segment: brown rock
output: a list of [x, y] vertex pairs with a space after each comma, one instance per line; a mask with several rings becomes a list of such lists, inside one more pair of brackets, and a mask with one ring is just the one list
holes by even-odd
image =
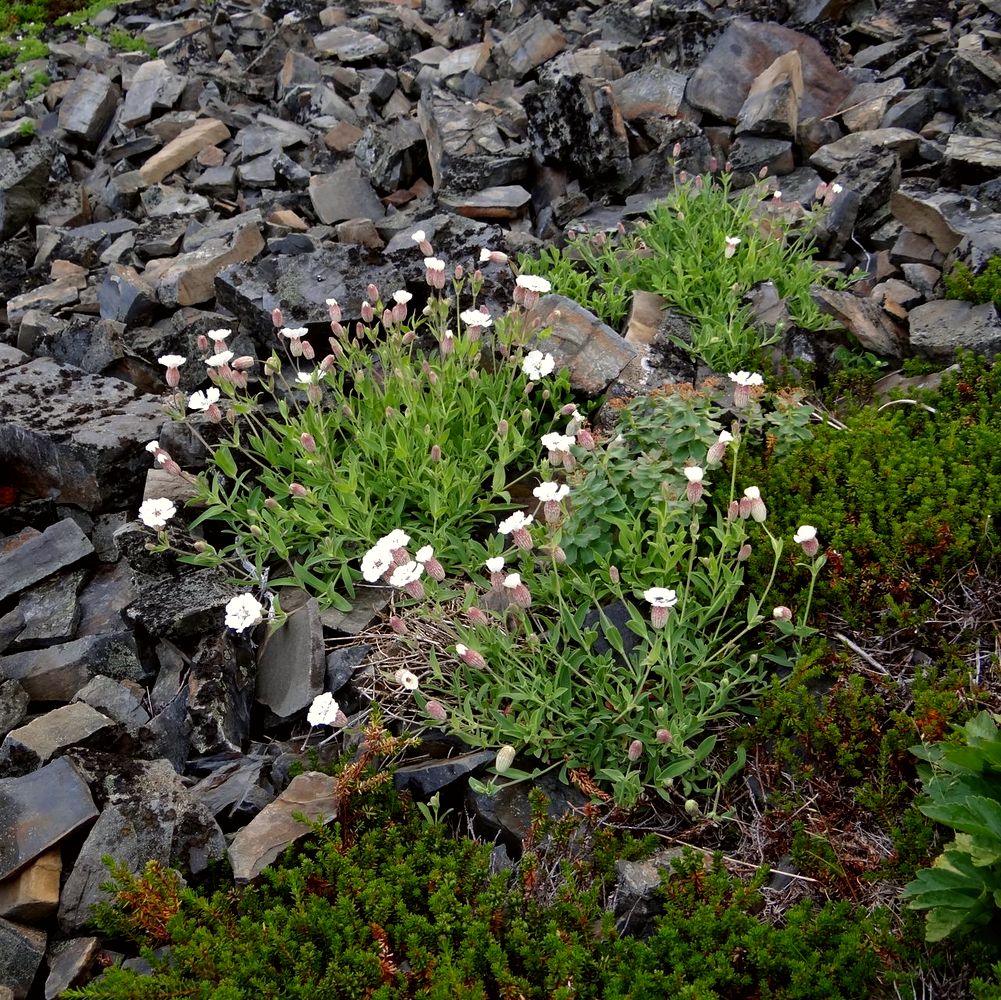
[[520, 185], [505, 185], [487, 188], [478, 192], [466, 194], [443, 195], [440, 202], [460, 215], [470, 218], [495, 219], [513, 219], [522, 216], [531, 200], [531, 194]]
[[564, 49], [567, 41], [560, 29], [541, 14], [537, 14], [513, 31], [509, 32], [495, 50], [494, 56], [505, 75], [513, 77], [517, 81]]
[[623, 118], [628, 121], [645, 115], [693, 118], [698, 116], [683, 100], [688, 77], [684, 74], [658, 65], [644, 68], [626, 75], [612, 84], [612, 92]]
[[351, 152], [364, 133], [362, 129], [346, 121], [341, 121], [324, 135], [324, 143], [329, 149], [339, 152]]
[[58, 906], [62, 862], [60, 850], [56, 848], [47, 851], [15, 875], [0, 883], [0, 916], [8, 919], [38, 924], [46, 920], [55, 913]]
[[375, 226], [374, 222], [370, 219], [352, 219], [339, 223], [336, 227], [337, 239], [342, 243], [350, 243], [370, 247], [374, 249], [381, 249], [386, 245]]
[[740, 110], [736, 125], [736, 133], [751, 133], [790, 139], [796, 136], [799, 118], [799, 107], [804, 91], [802, 63], [799, 52], [794, 49], [780, 56], [753, 81], [748, 96]]
[[114, 725], [107, 717], [85, 704], [78, 702], [52, 710], [7, 735], [0, 749], [0, 755], [27, 751], [44, 764], [64, 749], [87, 740], [94, 735]]
[[661, 296], [647, 291], [637, 290], [632, 293], [630, 314], [624, 339], [629, 343], [638, 346], [649, 346], [653, 344], [659, 328], [663, 320], [663, 313], [668, 303]]
[[916, 185], [904, 184], [891, 195], [890, 206], [893, 216], [913, 232], [929, 237], [941, 253], [947, 254], [956, 248], [965, 236], [971, 236], [981, 229], [986, 228], [997, 231], [1001, 217], [974, 200], [954, 192], [944, 191], [928, 191]]
[[139, 171], [142, 178], [148, 184], [158, 183], [171, 173], [197, 156], [202, 150], [226, 140], [231, 136], [228, 128], [220, 121], [211, 118], [197, 121], [178, 135], [143, 164]]
[[813, 296], [821, 311], [839, 320], [856, 338], [863, 348], [883, 357], [900, 357], [907, 340], [904, 330], [885, 314], [876, 302], [856, 296], [850, 292], [814, 287]]
[[277, 209], [268, 216], [266, 221], [270, 224], [284, 227], [290, 230], [298, 232], [304, 232], [308, 230], [309, 226], [297, 213], [290, 209]]

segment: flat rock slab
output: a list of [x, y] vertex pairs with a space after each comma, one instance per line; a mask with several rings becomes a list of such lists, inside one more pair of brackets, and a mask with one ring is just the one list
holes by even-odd
[[73, 565], [94, 552], [93, 545], [77, 524], [69, 517], [49, 527], [43, 532], [12, 551], [0, 555], [0, 602], [26, 589], [57, 572]]
[[147, 60], [138, 67], [129, 85], [120, 118], [123, 125], [130, 128], [148, 121], [156, 110], [170, 110], [180, 97], [186, 83], [186, 77], [176, 74], [163, 59]]
[[1001, 231], [1001, 214], [992, 212], [988, 207], [966, 196], [950, 191], [930, 191], [916, 184], [902, 184], [891, 196], [890, 207], [894, 217], [913, 232], [928, 237], [942, 254], [948, 254], [966, 238], [976, 241], [981, 233], [996, 239], [996, 234]]
[[810, 157], [810, 163], [816, 168], [829, 171], [836, 174], [851, 167], [861, 157], [882, 152], [894, 152], [903, 159], [907, 159], [915, 153], [920, 137], [916, 132], [902, 128], [886, 128], [851, 133], [836, 141], [823, 146]]
[[0, 762], [16, 758], [18, 762], [35, 758], [38, 762], [45, 763], [69, 747], [84, 743], [96, 734], [112, 727], [114, 722], [84, 703], [75, 703], [54, 709], [9, 733], [0, 747]]
[[94, 143], [101, 137], [114, 115], [120, 96], [117, 86], [106, 76], [87, 69], [81, 69], [59, 107], [58, 125], [69, 134], [89, 143]]
[[340, 26], [321, 33], [314, 38], [314, 45], [321, 54], [333, 56], [340, 62], [347, 64], [369, 60], [387, 55], [390, 50], [389, 45], [376, 35], [345, 26]]
[[409, 792], [420, 798], [425, 798], [472, 772], [477, 768], [493, 762], [497, 754], [489, 749], [459, 755], [446, 759], [432, 760], [400, 767], [394, 772], [394, 784], [398, 792]]
[[137, 599], [126, 609], [125, 616], [128, 621], [140, 625], [153, 637], [175, 639], [214, 630], [221, 632], [224, 627], [223, 609], [228, 601], [238, 594], [238, 590], [225, 582], [225, 574], [212, 568], [187, 573], [179, 578], [158, 582], [143, 589]]
[[59, 942], [49, 949], [48, 958], [49, 973], [45, 985], [45, 1000], [54, 1000], [65, 991], [81, 982], [101, 950], [101, 942], [99, 938], [91, 936], [75, 938]]
[[380, 219], [385, 215], [385, 208], [369, 181], [361, 173], [353, 159], [340, 165], [330, 174], [314, 175], [309, 182], [309, 196], [318, 218], [326, 225], [357, 218]]
[[16, 151], [0, 150], [0, 240], [5, 240], [16, 233], [30, 220], [35, 210], [41, 203], [48, 185], [50, 170], [56, 147], [47, 142], [36, 142], [25, 149]]
[[60, 849], [56, 847], [45, 852], [16, 874], [0, 883], [0, 917], [39, 925], [55, 914], [58, 904], [62, 866]]
[[293, 818], [293, 814], [301, 813], [312, 821], [331, 822], [337, 815], [336, 778], [317, 772], [307, 772], [296, 777], [274, 802], [265, 807], [249, 824], [238, 832], [228, 849], [235, 879], [238, 883], [250, 881], [282, 854], [287, 847], [308, 835], [311, 829]]
[[1001, 317], [993, 302], [976, 306], [961, 300], [938, 300], [916, 307], [908, 316], [911, 348], [920, 356], [933, 360], [947, 361], [953, 358], [957, 350], [964, 350], [991, 357], [1001, 354]]
[[104, 378], [42, 357], [23, 365], [0, 372], [0, 462], [7, 463], [25, 490], [40, 495], [55, 495], [61, 503], [75, 504], [89, 511], [133, 505], [141, 494], [143, 478], [150, 463], [143, 446], [156, 437], [164, 418], [159, 398], [138, 392], [131, 384], [112, 378]]
[[25, 776], [0, 780], [0, 828], [6, 832], [0, 840], [0, 879], [5, 879], [47, 851], [75, 830], [97, 818], [98, 812], [88, 787], [71, 763], [66, 758], [61, 758]]
[[169, 142], [142, 165], [138, 173], [147, 184], [157, 184], [174, 171], [196, 157], [202, 150], [224, 141], [230, 137], [229, 129], [220, 121], [211, 118], [198, 121]]
[[309, 706], [316, 697], [323, 692], [326, 670], [322, 625], [316, 598], [309, 598], [303, 606], [292, 612], [281, 626], [267, 635], [259, 649], [255, 699], [283, 719]]
[[217, 303], [232, 312], [251, 328], [271, 338], [275, 335], [270, 313], [278, 305], [284, 310], [287, 324], [294, 320], [294, 325], [323, 325], [329, 329], [329, 311], [325, 299], [334, 298], [341, 304], [345, 325], [360, 317], [361, 302], [366, 298], [366, 287], [370, 281], [389, 291], [403, 288], [405, 284], [402, 274], [379, 253], [357, 246], [333, 245], [311, 253], [279, 256], [269, 255], [251, 265], [239, 264], [224, 269], [215, 279]]
[[531, 195], [522, 185], [505, 185], [488, 188], [466, 195], [446, 195], [441, 198], [441, 204], [454, 210], [457, 214], [470, 218], [497, 219], [514, 219], [524, 214], [531, 200]]
[[571, 387], [592, 397], [600, 395], [637, 357], [637, 351], [614, 330], [576, 302], [563, 296], [553, 294], [542, 297], [526, 314], [525, 321], [529, 329], [549, 330], [551, 334], [539, 340], [534, 346], [553, 355], [557, 368], [565, 367], [569, 370]]
[[799, 106], [799, 119], [826, 117], [836, 112], [852, 88], [851, 82], [838, 70], [815, 39], [772, 22], [759, 23], [740, 18], [730, 22], [713, 48], [689, 79], [685, 97], [689, 104], [734, 124], [754, 81], [781, 56], [794, 49], [799, 52], [802, 68], [803, 96]]
[[164, 865], [177, 864], [188, 873], [197, 874], [225, 854], [225, 842], [222, 832], [207, 809], [192, 797], [169, 762], [162, 760], [129, 762], [122, 771], [105, 778], [103, 792], [107, 804], [88, 836], [64, 886], [59, 909], [59, 923], [65, 933], [75, 933], [90, 923], [92, 905], [108, 897], [99, 887], [107, 878], [107, 870], [101, 859], [104, 854], [111, 854], [134, 873], [140, 873], [148, 860], [155, 860]]
[[45, 953], [47, 938], [45, 932], [25, 925], [0, 918], [0, 984], [11, 988], [14, 1000], [23, 1000], [27, 995]]

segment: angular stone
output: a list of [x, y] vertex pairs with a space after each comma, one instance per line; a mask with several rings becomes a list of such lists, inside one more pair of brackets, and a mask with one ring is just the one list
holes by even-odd
[[23, 317], [29, 310], [38, 309], [53, 312], [67, 306], [78, 303], [80, 289], [86, 286], [86, 280], [81, 281], [76, 275], [69, 275], [10, 298], [7, 302], [7, 320], [12, 329], [18, 330]]
[[100, 566], [80, 594], [81, 616], [77, 631], [78, 638], [98, 635], [119, 631], [123, 625], [122, 612], [137, 596], [130, 569], [126, 561], [122, 560]]
[[71, 763], [65, 758], [61, 758], [25, 776], [0, 780], [0, 826], [6, 833], [0, 840], [0, 879], [8, 878], [60, 842], [64, 838], [99, 815], [88, 787]]
[[564, 367], [568, 368], [571, 387], [593, 398], [601, 394], [636, 358], [636, 350], [612, 329], [579, 304], [563, 296], [554, 294], [542, 297], [525, 315], [527, 329], [550, 329], [550, 335], [536, 345], [542, 350], [553, 354], [557, 369]]
[[496, 757], [496, 752], [489, 750], [481, 750], [442, 759], [434, 759], [415, 764], [399, 766], [394, 773], [394, 785], [398, 792], [408, 792], [420, 799], [425, 799], [483, 766], [492, 763]]
[[646, 116], [659, 117], [663, 116], [691, 118], [696, 114], [683, 100], [688, 79], [686, 75], [661, 65], [650, 65], [627, 74], [612, 83], [612, 92], [623, 119], [629, 121]]
[[310, 705], [323, 690], [326, 669], [322, 625], [317, 601], [310, 597], [304, 604], [290, 614], [281, 627], [268, 633], [259, 650], [255, 698], [281, 718], [287, 718]]
[[191, 723], [190, 740], [192, 747], [201, 755], [238, 752], [248, 741], [255, 675], [254, 661], [247, 651], [231, 642], [221, 629], [215, 634], [209, 633], [202, 638], [191, 658], [187, 684], [188, 716]]
[[740, 110], [736, 124], [736, 134], [750, 133], [792, 139], [797, 135], [799, 116], [799, 107], [804, 91], [802, 63], [799, 52], [793, 49], [779, 57], [752, 82], [749, 93]]
[[532, 826], [533, 808], [528, 793], [536, 788], [546, 796], [546, 814], [553, 819], [558, 819], [585, 806], [586, 798], [580, 791], [559, 781], [553, 773], [546, 773], [529, 785], [522, 782], [509, 782], [502, 778], [498, 782], [499, 790], [492, 796], [468, 791], [466, 799], [474, 814], [491, 828], [501, 831], [506, 838], [520, 844], [528, 834]]
[[84, 982], [101, 950], [101, 940], [96, 937], [81, 937], [58, 942], [50, 947], [48, 957], [49, 972], [45, 985], [45, 1000], [54, 1000], [67, 990]]
[[767, 168], [769, 176], [782, 176], [793, 171], [795, 164], [791, 141], [745, 134], [737, 138], [730, 150], [729, 158], [734, 174], [741, 178], [744, 186], [753, 182], [763, 168]]
[[114, 263], [109, 266], [98, 292], [98, 303], [101, 317], [132, 326], [138, 325], [152, 318], [156, 307], [156, 293], [144, 277], [139, 274], [134, 268], [123, 264]]
[[267, 806], [247, 825], [238, 832], [229, 847], [228, 853], [236, 883], [249, 882], [282, 854], [286, 848], [309, 834], [311, 829], [293, 818], [293, 814], [302, 813], [308, 820], [329, 823], [337, 815], [336, 778], [317, 772], [307, 772], [296, 777], [274, 802]]
[[949, 137], [946, 146], [946, 158], [947, 166], [955, 171], [964, 167], [966, 173], [973, 173], [980, 177], [1001, 175], [1001, 139], [978, 136], [969, 136], [954, 134]]
[[134, 873], [139, 873], [150, 859], [165, 865], [178, 864], [184, 870], [196, 875], [225, 853], [225, 842], [222, 832], [207, 809], [192, 797], [168, 760], [150, 761], [132, 761], [126, 769], [116, 771], [103, 780], [104, 809], [88, 836], [63, 888], [59, 909], [59, 923], [65, 933], [75, 933], [91, 923], [91, 906], [108, 897], [99, 887], [107, 878], [107, 870], [101, 859], [108, 853]]
[[63, 569], [69, 567], [94, 552], [93, 546], [75, 522], [68, 517], [48, 528], [38, 536], [28, 541], [12, 551], [0, 554], [0, 602]]
[[125, 100], [120, 117], [121, 123], [128, 128], [142, 124], [150, 119], [156, 111], [170, 110], [180, 98], [186, 84], [186, 78], [174, 72], [163, 59], [146, 60], [139, 66], [128, 85]]
[[[880, 212], [889, 201], [892, 194], [900, 184], [902, 173], [900, 158], [893, 150], [874, 150], [862, 151], [857, 157], [845, 164], [832, 183], [837, 183], [846, 191], [857, 195], [859, 200], [858, 215], [862, 217], [873, 216]], [[860, 236], [868, 236], [870, 227], [857, 229]]]
[[19, 604], [25, 626], [7, 651], [16, 652], [24, 649], [46, 647], [69, 641], [73, 636], [80, 617], [80, 610], [77, 596], [86, 576], [85, 570], [79, 569], [74, 571], [57, 574], [33, 586], [22, 594]]
[[84, 702], [133, 732], [150, 721], [150, 715], [143, 706], [139, 696], [124, 684], [105, 675], [101, 674], [91, 678], [75, 695], [75, 699]]
[[95, 143], [103, 134], [113, 117], [120, 95], [117, 87], [108, 77], [87, 69], [81, 69], [60, 106], [58, 120], [61, 129], [89, 144]]
[[[156, 437], [164, 418], [159, 398], [138, 393], [132, 385], [115, 379], [103, 378], [43, 358], [0, 372], [0, 456], [22, 484], [37, 495], [57, 495], [61, 503], [75, 504], [90, 512], [107, 504], [132, 507], [149, 463], [143, 448], [146, 442]], [[6, 581], [0, 581], [0, 595], [10, 588]]]
[[875, 129], [868, 131], [851, 133], [836, 141], [820, 148], [810, 158], [810, 163], [818, 169], [828, 171], [836, 174], [852, 166], [859, 158], [868, 154], [890, 151], [897, 153], [900, 158], [905, 160], [913, 156], [916, 151], [920, 136], [916, 133], [906, 129]]
[[319, 83], [322, 79], [322, 69], [320, 64], [304, 53], [289, 48], [286, 54], [284, 62], [278, 76], [278, 87], [281, 94], [301, 85]]
[[240, 146], [245, 160], [279, 149], [284, 149], [298, 145], [307, 145], [311, 142], [312, 136], [308, 129], [289, 121], [261, 113], [255, 120], [257, 124], [240, 130], [236, 140]]
[[361, 31], [345, 25], [332, 28], [314, 37], [313, 43], [321, 54], [334, 56], [340, 63], [347, 64], [366, 61], [387, 55], [390, 50], [388, 44], [376, 35]]
[[899, 77], [887, 81], [865, 82], [858, 84], [845, 99], [840, 116], [849, 132], [856, 132], [881, 128], [892, 100], [905, 89], [905, 82]]
[[332, 173], [312, 176], [309, 182], [309, 197], [319, 220], [327, 225], [355, 218], [381, 219], [385, 214], [385, 209], [370, 183], [361, 173], [354, 160], [339, 165]]
[[[328, 147], [337, 149], [340, 143], [347, 143], [344, 150], [353, 149], [355, 158], [365, 175], [377, 190], [392, 191], [411, 186], [419, 177], [421, 167], [427, 160], [426, 144], [419, 123], [410, 117], [385, 124], [372, 124], [363, 132], [343, 122], [324, 138]], [[335, 131], [338, 136], [332, 140], [332, 135]]]
[[44, 763], [68, 748], [85, 742], [95, 735], [112, 727], [113, 723], [107, 717], [88, 706], [81, 703], [74, 703], [50, 711], [8, 734], [0, 747], [0, 761], [28, 759]]
[[908, 317], [910, 332], [910, 346], [919, 356], [937, 361], [951, 361], [960, 349], [990, 358], [1001, 354], [1001, 316], [993, 302], [977, 306], [961, 300], [938, 300], [913, 308]]
[[58, 905], [62, 863], [60, 850], [56, 848], [44, 852], [16, 874], [0, 882], [0, 917], [40, 925], [55, 913]]
[[533, 70], [563, 50], [567, 44], [567, 39], [557, 26], [540, 14], [536, 14], [505, 35], [494, 51], [494, 58], [504, 76], [509, 76], [517, 82]]
[[192, 795], [206, 806], [215, 817], [226, 812], [227, 819], [247, 822], [275, 799], [276, 793], [264, 776], [264, 770], [267, 762], [264, 756], [257, 755], [250, 757], [237, 754], [234, 759], [220, 765], [191, 788]]
[[358, 636], [368, 628], [376, 618], [384, 612], [390, 601], [391, 589], [387, 587], [369, 587], [362, 590], [358, 590], [350, 610], [345, 612], [332, 608], [325, 609], [320, 615], [325, 628], [353, 636]]
[[0, 737], [17, 727], [25, 719], [30, 701], [30, 697], [18, 681], [10, 680], [0, 680]]
[[471, 193], [464, 196], [460, 194], [444, 194], [439, 201], [444, 206], [450, 208], [460, 215], [470, 218], [495, 219], [514, 219], [524, 214], [531, 201], [531, 194], [518, 184], [488, 188], [476, 193]]
[[139, 171], [141, 177], [148, 184], [158, 183], [179, 167], [190, 161], [203, 149], [215, 145], [231, 137], [228, 128], [220, 121], [209, 118], [198, 121], [172, 140], [143, 164]]
[[913, 232], [929, 237], [941, 253], [948, 254], [966, 238], [974, 240], [982, 233], [993, 234], [1001, 232], [1001, 216], [974, 200], [954, 192], [946, 191], [930, 191], [916, 184], [904, 184], [891, 196], [890, 207], [894, 217]]
[[342, 121], [330, 128], [324, 136], [324, 142], [328, 149], [338, 152], [348, 152], [352, 150], [364, 134], [363, 130], [348, 121]]
[[31, 218], [37, 208], [42, 202], [48, 185], [50, 170], [55, 151], [49, 142], [35, 142], [25, 149], [20, 151], [0, 150], [0, 240], [5, 240], [17, 233]]
[[815, 286], [812, 290], [814, 300], [823, 312], [836, 318], [855, 336], [864, 349], [883, 357], [901, 357], [906, 341], [906, 335], [874, 301], [860, 298], [848, 291], [842, 291]]
[[754, 80], [780, 57], [794, 49], [801, 57], [804, 90], [799, 112], [801, 118], [821, 118], [834, 114], [852, 88], [851, 84], [826, 55], [818, 42], [813, 38], [771, 22], [757, 23], [741, 17], [730, 21], [722, 35], [688, 81], [686, 100], [691, 105], [732, 123], [736, 121]]
[[153, 637], [173, 639], [199, 634], [214, 628], [222, 631], [224, 605], [238, 593], [237, 589], [225, 582], [225, 575], [214, 569], [202, 569], [187, 573], [177, 578], [154, 583], [143, 588], [138, 598], [126, 610], [126, 619], [143, 627]]
[[0, 918], [0, 982], [11, 989], [14, 1000], [24, 1000], [27, 995], [45, 953], [47, 934], [43, 931]]

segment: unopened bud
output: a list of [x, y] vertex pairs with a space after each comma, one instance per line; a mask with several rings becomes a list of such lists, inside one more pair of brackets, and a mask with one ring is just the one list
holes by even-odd
[[448, 717], [447, 712], [438, 700], [431, 700], [426, 703], [425, 708], [427, 715], [435, 721], [441, 723], [446, 722]]
[[672, 158], [677, 159], [681, 155], [682, 149], [682, 145], [680, 141], [675, 143], [672, 149]]
[[277, 500], [273, 497], [270, 496], [265, 499], [264, 504], [265, 508], [271, 511], [274, 511], [280, 509], [280, 505]]
[[234, 359], [231, 364], [233, 369], [240, 371], [246, 371], [252, 368], [256, 363], [256, 359], [251, 356], [241, 356]]
[[305, 487], [298, 483], [293, 482], [290, 486], [289, 489], [290, 494], [295, 497], [300, 498], [307, 497], [308, 491]]
[[435, 444], [430, 448], [430, 457], [433, 463], [437, 463], [441, 461], [442, 457], [442, 451], [439, 445]]
[[398, 635], [405, 635], [408, 633], [408, 629], [403, 619], [397, 615], [393, 615], [389, 618], [388, 623], [393, 632]]
[[497, 425], [497, 434], [501, 437], [505, 437], [509, 430], [509, 425], [507, 419], [501, 419]]
[[671, 742], [673, 738], [672, 732], [665, 728], [657, 729], [656, 737], [657, 741], [662, 744], [667, 744]]
[[609, 577], [612, 584], [617, 586], [620, 582], [620, 573], [616, 565], [609, 566]]
[[698, 816], [701, 810], [696, 800], [692, 799], [687, 799], [684, 806], [686, 814], [692, 817]]
[[303, 432], [300, 437], [300, 442], [305, 450], [310, 453], [314, 453], [316, 450], [316, 443], [314, 438], [311, 434]]
[[633, 762], [638, 761], [643, 753], [643, 745], [641, 741], [636, 739], [629, 744], [628, 751], [628, 759]]
[[271, 316], [274, 327], [279, 329], [285, 325], [284, 322], [282, 310], [276, 307], [272, 311]]
[[261, 538], [263, 536], [263, 532], [259, 525], [254, 524], [250, 526], [250, 533], [253, 537], [257, 538]]
[[369, 300], [374, 303], [379, 301], [380, 297], [378, 288], [375, 284], [371, 282], [367, 284], [366, 291], [366, 295]]
[[198, 350], [205, 353], [209, 348], [209, 342], [207, 337], [203, 334], [199, 334], [196, 339], [196, 345]]
[[752, 553], [752, 547], [749, 543], [745, 543], [741, 547], [738, 552], [736, 557], [738, 562], [743, 562], [747, 560]]
[[495, 760], [494, 766], [497, 773], [502, 774], [506, 773], [513, 764], [516, 754], [515, 748], [510, 745], [504, 745], [498, 751]]

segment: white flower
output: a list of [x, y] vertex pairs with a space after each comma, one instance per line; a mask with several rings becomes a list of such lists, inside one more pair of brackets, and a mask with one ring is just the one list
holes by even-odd
[[542, 436], [541, 441], [542, 446], [550, 451], [562, 452], [569, 453], [571, 447], [575, 442], [575, 437], [568, 435], [564, 435], [558, 432], [552, 432]]
[[505, 560], [503, 556], [497, 556], [488, 559], [485, 564], [486, 568], [492, 573], [500, 572], [503, 568], [505, 564]]
[[563, 500], [570, 492], [568, 484], [559, 484], [555, 482], [543, 482], [533, 489], [533, 495], [541, 502], [558, 502]]
[[433, 257], [425, 257], [423, 263], [428, 270], [444, 272], [445, 268], [445, 262], [439, 258]]
[[260, 623], [263, 619], [263, 606], [249, 592], [232, 598], [225, 607], [225, 625], [240, 633]]
[[416, 561], [411, 561], [395, 568], [390, 578], [390, 585], [398, 588], [402, 588], [419, 580], [424, 571], [424, 566]]
[[173, 354], [158, 357], [158, 363], [168, 368], [177, 368], [186, 363], [186, 358], [182, 356]]
[[160, 448], [158, 440], [152, 440], [145, 446], [145, 450], [150, 453], [155, 454]]
[[313, 701], [307, 715], [307, 721], [311, 727], [321, 725], [331, 726], [336, 723], [336, 719], [340, 711], [340, 707], [329, 692], [324, 692], [316, 697]]
[[691, 466], [684, 468], [683, 472], [688, 482], [695, 484], [698, 483], [702, 483], [704, 476], [704, 471], [702, 467], [698, 466]]
[[362, 559], [361, 564], [362, 573], [365, 580], [370, 583], [376, 583], [389, 570], [393, 563], [393, 554], [387, 547], [381, 547], [377, 545], [366, 552]]
[[645, 590], [643, 597], [652, 607], [669, 608], [674, 607], [677, 603], [677, 595], [675, 590], [661, 587], [655, 587]]
[[530, 275], [519, 275], [516, 280], [516, 285], [529, 291], [541, 294], [545, 294], [551, 291], [551, 283], [546, 279], [540, 276]]
[[720, 432], [718, 439], [718, 443], [722, 445], [732, 443], [734, 439], [732, 434], [728, 431], [724, 430]]
[[519, 573], [515, 572], [507, 575], [503, 581], [503, 586], [508, 589], [514, 589], [521, 586], [521, 578]]
[[741, 238], [732, 236], [728, 236], [725, 238], [725, 242], [727, 245], [735, 248], [737, 246], [742, 242]]
[[419, 563], [426, 563], [434, 557], [434, 548], [430, 545], [425, 545], [418, 550], [415, 556], [415, 560]]
[[417, 230], [411, 234], [411, 238], [414, 242], [419, 243], [426, 241], [427, 238], [424, 230]]
[[523, 360], [523, 371], [531, 380], [536, 381], [552, 373], [555, 367], [555, 361], [553, 355], [549, 353], [544, 354], [538, 350], [533, 350], [528, 353]]
[[227, 350], [211, 356], [205, 360], [205, 364], [209, 367], [220, 367], [229, 363], [234, 358], [234, 352]]
[[491, 262], [491, 250], [485, 247], [481, 249], [479, 257], [479, 263], [483, 264]]
[[489, 328], [493, 322], [488, 313], [479, 309], [468, 309], [461, 313], [459, 319], [468, 326], [476, 326], [484, 328]]
[[843, 189], [842, 185], [835, 183], [831, 185], [830, 191], [835, 195], [842, 193]]
[[188, 401], [188, 408], [197, 411], [207, 411], [210, 407], [218, 402], [220, 398], [220, 390], [215, 387], [211, 387], [204, 391], [196, 391], [191, 394]]
[[395, 550], [405, 548], [409, 543], [411, 539], [409, 535], [401, 529], [395, 529], [378, 540], [375, 547], [383, 547], [390, 550]]
[[312, 372], [304, 372], [298, 371], [296, 374], [296, 383], [301, 384], [308, 385], [312, 384], [314, 380]]
[[526, 528], [533, 523], [534, 519], [533, 515], [527, 515], [520, 511], [516, 511], [498, 524], [498, 534], [506, 535], [512, 532]]
[[404, 305], [410, 302], [413, 297], [412, 293], [405, 290], [398, 290], [393, 293], [392, 297], [397, 304]]
[[208, 339], [215, 341], [223, 341], [232, 334], [231, 330], [221, 328], [208, 331], [206, 335]]
[[407, 690], [412, 691], [416, 690], [419, 686], [419, 678], [408, 669], [402, 668], [396, 671], [394, 676], [397, 683]]
[[760, 488], [753, 486], [745, 489], [743, 496], [749, 500], [758, 500], [761, 498], [760, 493]]
[[331, 307], [335, 307], [339, 305], [337, 298], [327, 298], [325, 301], [325, 305], [329, 308]]
[[163, 528], [170, 519], [176, 515], [176, 509], [174, 503], [166, 498], [146, 499], [139, 508], [139, 518], [146, 527], [157, 529]]
[[455, 648], [457, 654], [461, 657], [465, 655], [468, 649], [464, 644], [460, 643], [456, 643]]
[[772, 196], [773, 200], [777, 201], [781, 201], [782, 194], [780, 190], [774, 191]]
[[817, 529], [811, 525], [801, 525], [793, 536], [793, 541], [800, 544], [816, 539], [817, 533]]
[[297, 340], [308, 334], [308, 328], [292, 328], [284, 327], [279, 330], [281, 335], [291, 340]]
[[763, 385], [763, 376], [758, 373], [751, 373], [744, 371], [735, 372], [728, 373], [729, 379], [738, 385], [747, 387]]

